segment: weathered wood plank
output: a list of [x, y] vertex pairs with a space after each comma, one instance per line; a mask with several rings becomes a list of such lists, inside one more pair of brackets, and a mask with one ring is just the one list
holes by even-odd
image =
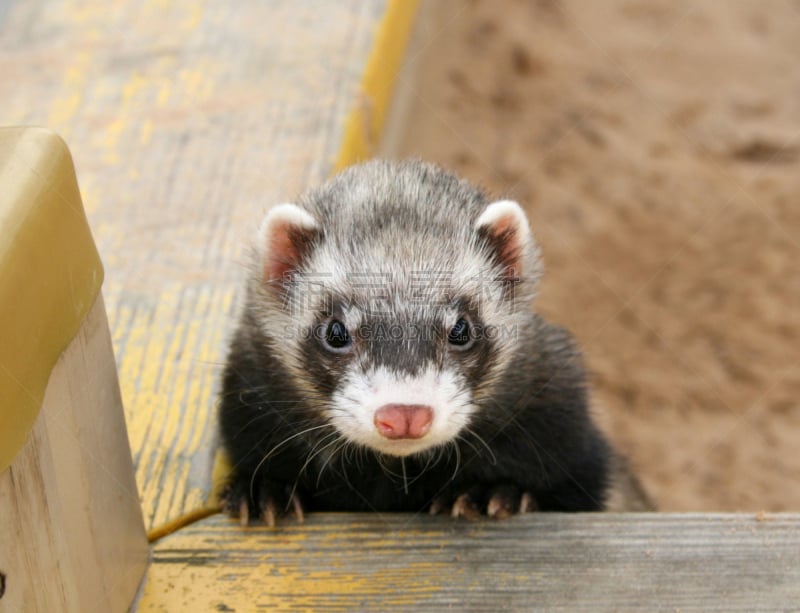
[[4, 575], [5, 591], [0, 597], [0, 611], [126, 611], [143, 577], [149, 554], [134, 478], [107, 322], [101, 296], [97, 296], [78, 332], [53, 367], [36, 422], [24, 446], [7, 470], [0, 472], [0, 574]]
[[468, 522], [428, 516], [364, 514], [360, 515], [313, 514], [304, 525], [289, 523], [273, 530], [263, 527], [243, 528], [219, 515], [162, 540], [156, 547], [138, 611], [209, 610], [242, 611], [265, 610], [485, 610], [754, 611], [797, 610], [800, 605], [800, 515], [682, 514], [533, 514], [501, 522], [492, 521]]
[[209, 490], [214, 444], [214, 398], [243, 268], [244, 250], [267, 207], [290, 198], [328, 175], [342, 139], [343, 121], [351, 108], [385, 4], [383, 0], [314, 1], [299, 3], [289, 0], [219, 2], [187, 0], [119, 1], [112, 4], [61, 0], [16, 1], [0, 8], [0, 125], [39, 124], [60, 132], [71, 147], [90, 224], [106, 269], [105, 295], [146, 524], [149, 528], [204, 503]]

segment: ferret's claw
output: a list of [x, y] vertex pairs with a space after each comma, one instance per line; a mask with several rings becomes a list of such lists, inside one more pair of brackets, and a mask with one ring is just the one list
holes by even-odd
[[469, 494], [465, 493], [457, 497], [452, 507], [451, 514], [452, 518], [464, 517], [469, 520], [474, 520], [479, 518], [481, 514]]
[[246, 527], [249, 522], [249, 506], [247, 500], [243, 498], [239, 503], [239, 517], [241, 527]]
[[532, 495], [528, 492], [524, 492], [520, 500], [519, 513], [533, 512], [538, 510], [538, 506], [535, 500]]
[[449, 506], [446, 501], [442, 498], [437, 498], [433, 500], [429, 509], [429, 515], [438, 515], [446, 512], [449, 510]]
[[294, 514], [296, 518], [299, 523], [304, 523], [304, 513], [302, 505], [298, 496], [294, 492], [290, 498], [290, 503], [292, 507]]
[[505, 519], [512, 516], [520, 511], [522, 499], [520, 488], [513, 484], [508, 483], [496, 485], [489, 491], [489, 499], [487, 505], [486, 514], [490, 517], [498, 519]]
[[263, 519], [266, 525], [271, 528], [274, 528], [276, 524], [277, 510], [274, 502], [271, 498], [267, 498], [265, 502], [261, 506], [261, 511]]
[[515, 506], [511, 500], [495, 493], [490, 499], [488, 503], [486, 512], [487, 516], [498, 519], [505, 519], [511, 516], [515, 513]]

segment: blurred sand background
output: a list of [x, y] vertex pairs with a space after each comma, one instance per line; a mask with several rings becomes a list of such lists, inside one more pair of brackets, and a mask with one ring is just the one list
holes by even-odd
[[398, 153], [431, 159], [454, 169], [499, 196], [515, 197], [525, 206], [543, 252], [545, 273], [537, 308], [549, 318], [571, 329], [584, 349], [592, 377], [593, 398], [613, 439], [628, 456], [661, 510], [800, 510], [800, 9], [798, 1], [636, 0], [437, 0], [429, 4], [424, 40], [410, 49], [420, 68], [414, 80], [404, 77], [402, 87], [411, 107]]

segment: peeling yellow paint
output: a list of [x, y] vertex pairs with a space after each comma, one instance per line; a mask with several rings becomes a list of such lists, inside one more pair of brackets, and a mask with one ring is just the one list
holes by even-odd
[[197, 4], [193, 4], [189, 6], [189, 13], [183, 21], [181, 25], [184, 28], [190, 31], [195, 29], [200, 23], [203, 17], [204, 13], [203, 7]]
[[171, 84], [165, 80], [161, 85], [156, 100], [156, 105], [160, 108], [164, 108], [170, 100], [171, 94]]
[[159, 11], [163, 11], [171, 7], [175, 4], [170, 0], [150, 0], [147, 5], [149, 9]]
[[113, 120], [104, 129], [102, 135], [102, 142], [104, 149], [103, 161], [110, 165], [116, 165], [120, 163], [119, 153], [117, 148], [120, 137], [125, 127], [126, 121], [125, 116], [121, 116]]
[[53, 98], [47, 120], [47, 126], [65, 136], [69, 134], [72, 120], [81, 106], [88, 80], [92, 58], [90, 54], [85, 52], [75, 53], [71, 60], [71, 64], [65, 69], [62, 86], [65, 91], [61, 91]]
[[[181, 514], [188, 508], [205, 505], [205, 493], [200, 487], [189, 487], [190, 461], [169, 461], [198, 454], [201, 440], [215, 414], [205, 408], [213, 405], [213, 385], [217, 376], [212, 367], [221, 340], [222, 326], [208, 336], [200, 319], [185, 318], [179, 314], [188, 301], [197, 312], [220, 309], [220, 302], [227, 310], [233, 298], [233, 291], [218, 292], [203, 290], [195, 296], [180, 296], [181, 288], [174, 287], [157, 296], [155, 311], [141, 310], [129, 325], [129, 333], [120, 365], [123, 398], [128, 409], [129, 436], [133, 450], [142, 449], [137, 465], [137, 478], [144, 500], [144, 510], [148, 526], [157, 525]], [[168, 342], [152, 330], [172, 326]], [[174, 409], [177, 404], [188, 407], [183, 413]], [[130, 317], [130, 311], [121, 310], [120, 318]]]
[[416, 559], [408, 545], [412, 535], [402, 530], [384, 538], [375, 521], [361, 533], [358, 526], [367, 526], [354, 515], [347, 515], [344, 521], [285, 526], [278, 530], [264, 528], [242, 529], [235, 522], [216, 516], [174, 534], [154, 548], [154, 561], [149, 573], [139, 611], [213, 609], [223, 604], [231, 609], [246, 610], [262, 607], [271, 610], [312, 610], [336, 603], [344, 610], [358, 609], [366, 601], [379, 602], [388, 608], [430, 601], [442, 592], [442, 580], [470, 587], [469, 575], [475, 573], [467, 567], [454, 565], [451, 554], [442, 547], [451, 537], [413, 528], [425, 550]]
[[140, 126], [140, 137], [139, 142], [143, 147], [151, 143], [154, 126], [153, 121], [149, 119], [145, 119]]
[[139, 94], [150, 86], [150, 79], [140, 74], [134, 73], [126, 84], [122, 87], [122, 103], [127, 109]]
[[196, 101], [199, 94], [202, 91], [205, 78], [205, 72], [201, 69], [186, 69], [181, 71], [180, 76], [181, 83], [187, 95], [192, 99]]
[[[72, 93], [63, 98], [60, 98], [54, 101], [53, 107], [48, 118], [48, 124], [55, 127], [60, 126], [66, 126], [79, 107], [82, 97], [80, 93]], [[63, 128], [58, 131], [64, 132]]]

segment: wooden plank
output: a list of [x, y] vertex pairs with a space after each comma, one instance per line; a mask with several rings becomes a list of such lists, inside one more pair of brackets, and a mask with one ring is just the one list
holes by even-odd
[[71, 147], [90, 224], [106, 269], [105, 295], [147, 528], [202, 505], [208, 496], [214, 448], [214, 407], [218, 378], [236, 308], [246, 246], [268, 206], [288, 199], [328, 175], [341, 142], [344, 120], [352, 105], [385, 3], [381, 0], [322, 1], [244, 0], [233, 3], [190, 0], [121, 0], [110, 5], [67, 0], [12, 2], [0, 22], [0, 125], [39, 124], [61, 132]]
[[800, 514], [753, 515], [731, 514], [533, 514], [504, 521], [457, 522], [448, 518], [394, 514], [312, 514], [304, 526], [289, 522], [275, 529], [253, 527], [244, 530], [227, 518], [215, 516], [167, 538], [156, 545], [138, 611], [209, 610], [240, 611], [271, 610], [412, 610], [416, 611], [467, 610], [773, 611], [796, 610], [800, 604]]
[[124, 611], [129, 608], [145, 570], [149, 554], [134, 477], [106, 317], [101, 296], [96, 298], [73, 341], [68, 345], [53, 368], [33, 431], [9, 468], [0, 475], [0, 572], [4, 575], [5, 593], [0, 595], [0, 611]]

